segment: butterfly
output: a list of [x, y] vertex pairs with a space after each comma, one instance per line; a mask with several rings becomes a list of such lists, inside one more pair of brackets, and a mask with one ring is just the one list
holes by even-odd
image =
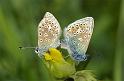
[[87, 17], [77, 20], [74, 22], [70, 24], [66, 27], [65, 26], [64, 33], [64, 40], [66, 47], [65, 47], [68, 51], [72, 58], [73, 59], [79, 62], [82, 61], [83, 61], [87, 60], [87, 56], [86, 53], [91, 37], [93, 32], [94, 24], [94, 19], [91, 17]]
[[86, 52], [92, 35], [94, 26], [94, 19], [91, 17], [86, 17], [78, 20], [70, 24], [66, 27], [64, 29], [64, 38], [61, 44], [60, 41], [60, 37], [62, 33], [61, 27], [60, 26], [57, 20], [50, 12], [46, 12], [45, 16], [43, 18], [40, 22], [38, 26], [38, 46], [35, 50], [38, 55], [41, 56], [50, 48], [56, 48], [61, 45], [64, 48], [68, 50], [69, 54], [73, 60], [78, 61], [83, 61], [87, 59]]
[[48, 51], [49, 48], [55, 48], [59, 46], [60, 44], [60, 40], [59, 40], [61, 33], [61, 28], [57, 20], [51, 13], [47, 12], [46, 12], [43, 18], [40, 22], [38, 26], [38, 47], [36, 47], [35, 52], [39, 54], [38, 55], [41, 57], [46, 51]]

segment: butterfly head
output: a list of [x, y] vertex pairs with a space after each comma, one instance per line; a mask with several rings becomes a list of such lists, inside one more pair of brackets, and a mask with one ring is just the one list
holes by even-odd
[[39, 57], [42, 57], [43, 55], [44, 52], [45, 54], [46, 50], [44, 50], [38, 47], [36, 47], [34, 51], [35, 51], [36, 55], [37, 53]]
[[34, 51], [36, 51], [34, 52], [38, 54], [39, 52], [39, 48], [37, 46]]

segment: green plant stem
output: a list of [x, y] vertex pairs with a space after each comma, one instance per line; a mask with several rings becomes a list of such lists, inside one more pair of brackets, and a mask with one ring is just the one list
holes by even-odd
[[123, 33], [124, 27], [124, 22], [123, 24], [124, 18], [124, 0], [122, 0], [120, 13], [120, 17], [118, 30], [117, 35], [117, 44], [116, 49], [115, 60], [114, 73], [114, 81], [122, 81], [122, 58], [123, 60], [122, 55], [124, 52], [124, 43], [123, 45], [124, 38], [123, 40], [124, 31]]

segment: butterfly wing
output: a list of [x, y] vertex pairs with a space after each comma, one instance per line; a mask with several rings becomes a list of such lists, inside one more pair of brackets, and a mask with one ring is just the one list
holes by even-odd
[[73, 59], [78, 61], [82, 61], [86, 59], [86, 55], [85, 54], [87, 50], [91, 37], [93, 31], [94, 25], [94, 19], [91, 17], [86, 17], [81, 19], [80, 19], [68, 25], [66, 29], [65, 27], [64, 34], [65, 42], [66, 42], [69, 53]]
[[61, 32], [61, 28], [57, 20], [51, 13], [47, 12], [46, 13], [44, 16], [44, 17], [40, 22], [38, 26], [38, 45], [39, 53], [38, 53], [41, 57], [45, 51], [46, 52], [49, 48], [55, 48], [60, 45], [60, 40], [59, 40]]

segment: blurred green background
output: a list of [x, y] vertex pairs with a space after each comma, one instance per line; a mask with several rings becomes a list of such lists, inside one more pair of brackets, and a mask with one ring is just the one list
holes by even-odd
[[91, 58], [85, 69], [92, 70], [95, 72], [97, 78], [101, 81], [124, 81], [122, 77], [124, 74], [124, 66], [124, 62], [122, 54], [124, 54], [124, 43], [123, 45], [124, 39], [124, 0], [0, 0], [0, 81], [52, 81], [50, 77], [52, 77], [51, 76], [48, 71], [39, 57], [35, 54], [34, 49], [30, 49], [20, 50], [17, 48], [20, 46], [37, 46], [37, 26], [45, 13], [46, 12], [48, 11], [52, 13], [58, 20], [62, 28], [73, 22], [78, 19], [88, 16], [89, 16], [93, 17], [95, 21], [95, 25], [93, 34], [87, 53], [90, 54]]

